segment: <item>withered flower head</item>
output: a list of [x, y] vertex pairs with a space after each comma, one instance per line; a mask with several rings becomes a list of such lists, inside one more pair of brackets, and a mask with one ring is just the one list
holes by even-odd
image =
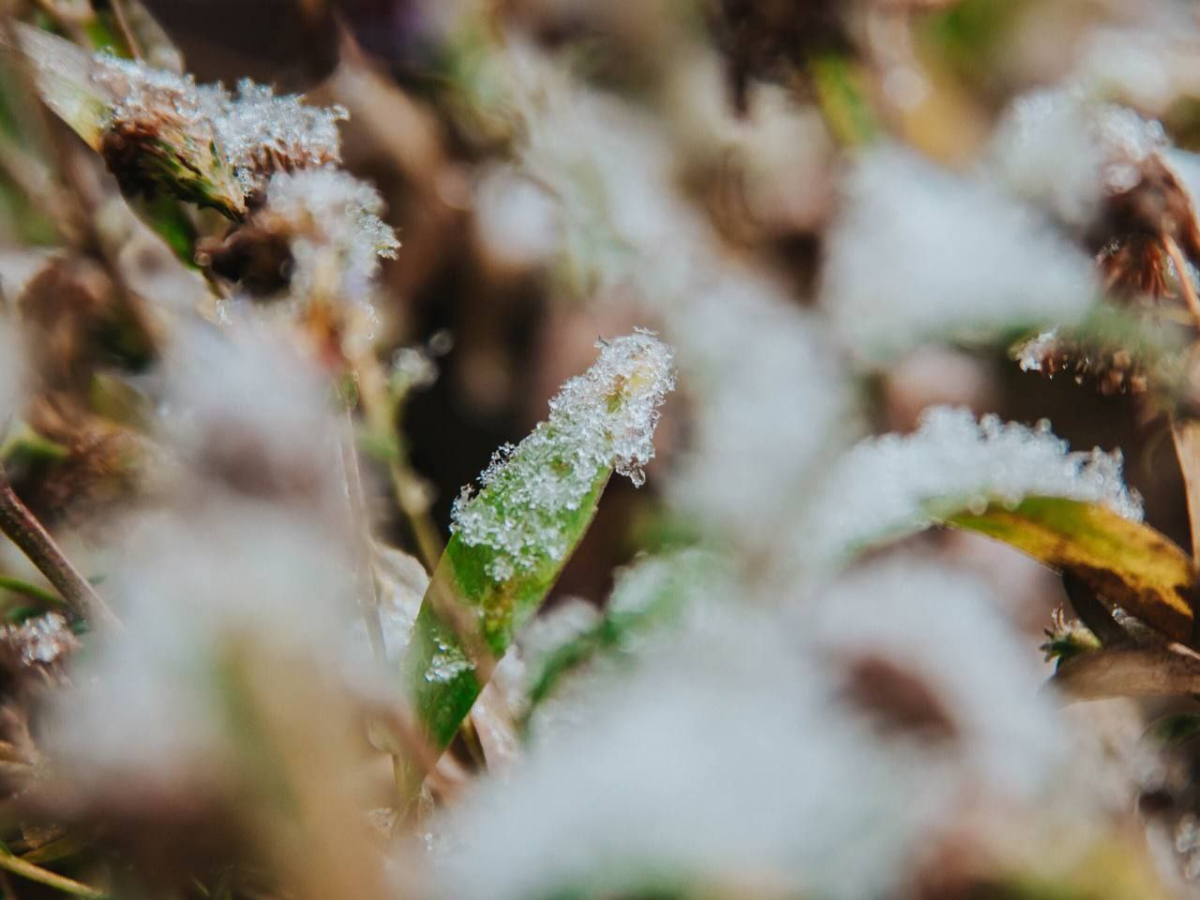
[[245, 210], [245, 194], [221, 147], [215, 125], [204, 108], [193, 78], [116, 59], [98, 60], [92, 79], [119, 101], [109, 111], [101, 138], [100, 152], [126, 195], [152, 195], [163, 189], [170, 190], [184, 200], [216, 209], [230, 217], [240, 216]]

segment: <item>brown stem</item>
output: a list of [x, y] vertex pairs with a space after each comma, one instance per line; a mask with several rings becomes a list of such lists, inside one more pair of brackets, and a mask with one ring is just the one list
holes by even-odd
[[118, 29], [124, 42], [134, 59], [141, 61], [143, 57], [138, 41], [130, 25], [124, 6], [124, 0], [109, 0], [109, 5]]
[[17, 496], [6, 476], [0, 467], [0, 532], [7, 536], [30, 560], [59, 592], [66, 603], [87, 620], [96, 625], [119, 626], [120, 622], [90, 584], [69, 561], [44, 527]]
[[1200, 328], [1200, 301], [1192, 284], [1185, 258], [1179, 246], [1172, 237], [1168, 236], [1163, 239], [1164, 247], [1175, 268], [1178, 280], [1181, 286], [1187, 306], [1198, 328]]
[[1200, 563], [1200, 420], [1182, 419], [1172, 422], [1172, 433], [1177, 455], [1184, 481], [1191, 534], [1193, 558]]
[[1172, 643], [1163, 645], [1131, 646], [1108, 648], [1083, 654], [1064, 663], [1049, 683], [1073, 700], [1092, 700], [1119, 697], [1154, 697], [1185, 696], [1200, 693], [1200, 654], [1179, 644]]
[[1063, 583], [1072, 608], [1078, 617], [1097, 638], [1106, 646], [1128, 642], [1130, 637], [1099, 599], [1094, 591], [1073, 574], [1063, 573]]

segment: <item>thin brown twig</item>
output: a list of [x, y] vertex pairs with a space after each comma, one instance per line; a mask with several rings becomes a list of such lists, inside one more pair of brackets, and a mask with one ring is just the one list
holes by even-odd
[[130, 25], [124, 6], [124, 0], [109, 0], [109, 5], [121, 36], [133, 58], [140, 61], [144, 58], [138, 41]]
[[87, 620], [97, 626], [119, 627], [119, 620], [91, 585], [67, 558], [47, 530], [17, 496], [0, 465], [0, 531], [18, 547], [59, 592], [66, 603]]
[[1063, 574], [1063, 584], [1072, 608], [1084, 625], [1106, 646], [1126, 643], [1131, 639], [1127, 631], [1116, 621], [1091, 588], [1076, 576], [1068, 572]]
[[1168, 235], [1163, 238], [1164, 247], [1175, 268], [1178, 280], [1181, 286], [1186, 304], [1197, 327], [1200, 328], [1200, 301], [1192, 284], [1188, 269], [1187, 263], [1180, 248], [1174, 239]]

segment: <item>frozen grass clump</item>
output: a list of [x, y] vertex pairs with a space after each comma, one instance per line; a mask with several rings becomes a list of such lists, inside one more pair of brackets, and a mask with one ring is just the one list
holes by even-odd
[[447, 896], [495, 900], [566, 895], [624, 895], [697, 883], [737, 885], [751, 873], [754, 884], [833, 897], [884, 896], [940, 806], [945, 781], [931, 769], [922, 773], [911, 754], [882, 755], [866, 729], [829, 708], [823, 675], [799, 657], [796, 645], [768, 618], [740, 611], [713, 626], [682, 634], [660, 653], [627, 667], [610, 689], [588, 695], [575, 727], [555, 728], [503, 782], [490, 782], [442, 821], [445, 852], [439, 873]]
[[271, 229], [288, 240], [294, 267], [290, 277], [290, 293], [298, 299], [331, 296], [367, 304], [374, 295], [374, 280], [379, 271], [379, 258], [395, 258], [399, 243], [392, 229], [381, 220], [384, 204], [377, 191], [371, 186], [342, 171], [331, 169], [318, 169], [291, 174], [280, 172], [271, 177], [266, 189], [266, 205], [263, 213], [271, 223]]
[[62, 696], [49, 730], [51, 753], [94, 790], [106, 791], [130, 778], [166, 790], [222, 779], [241, 741], [227, 669], [240, 654], [251, 653], [264, 660], [298, 659], [336, 671], [346, 644], [334, 638], [354, 614], [354, 581], [347, 544], [310, 514], [230, 496], [210, 487], [179, 507], [142, 515], [127, 523], [113, 547], [106, 587], [125, 627], [92, 644], [87, 659], [78, 670], [77, 689]]
[[1070, 452], [1067, 443], [1054, 436], [1045, 422], [1032, 429], [1018, 423], [1004, 423], [990, 414], [977, 421], [969, 410], [940, 407], [926, 411], [916, 432], [910, 435], [892, 434], [866, 439], [848, 451], [829, 475], [827, 482], [807, 513], [803, 544], [819, 559], [835, 560], [871, 542], [921, 529], [956, 511], [984, 509], [991, 501], [1014, 505], [1029, 496], [1049, 496], [1103, 504], [1128, 519], [1141, 521], [1141, 499], [1124, 484], [1120, 452]]
[[673, 351], [649, 332], [642, 331], [607, 342], [601, 340], [599, 360], [583, 375], [570, 379], [550, 402], [550, 417], [517, 447], [502, 448], [480, 478], [481, 490], [477, 496], [467, 487], [453, 505], [453, 533], [468, 547], [483, 545], [495, 551], [489, 572], [496, 581], [505, 581], [517, 571], [530, 571], [545, 559], [561, 560], [569, 548], [563, 513], [577, 510], [613, 468], [639, 486], [644, 482], [643, 468], [654, 456], [653, 433], [665, 395], [674, 388]]
[[1090, 259], [1054, 230], [1039, 213], [1006, 196], [982, 180], [955, 175], [896, 147], [885, 147], [864, 157], [849, 177], [840, 215], [830, 234], [821, 300], [843, 342], [869, 361], [894, 356], [929, 338], [994, 339], [1019, 326], [1075, 320], [1088, 312], [1100, 294]]
[[338, 504], [342, 486], [335, 439], [340, 427], [332, 411], [332, 384], [286, 337], [249, 321], [241, 321], [237, 330], [225, 332], [199, 325], [183, 332], [168, 352], [164, 367], [163, 437], [197, 473], [250, 496], [313, 502], [325, 508]]
[[1000, 606], [1000, 598], [976, 576], [916, 556], [855, 569], [797, 609], [797, 627], [810, 634], [820, 648], [851, 665], [866, 660], [881, 660], [925, 685], [932, 702], [959, 743], [955, 755], [958, 766], [973, 774], [980, 788], [1034, 804], [1068, 761], [1054, 704], [1040, 690], [1045, 667]]
[[347, 110], [339, 106], [327, 108], [311, 106], [295, 95], [276, 95], [272, 88], [243, 78], [238, 84], [236, 92], [230, 93], [220, 84], [199, 88], [203, 106], [213, 122], [223, 149], [248, 194], [262, 190], [273, 173], [337, 166], [341, 161], [339, 122], [348, 118]]
[[1127, 192], [1140, 184], [1144, 164], [1153, 156], [1165, 150], [1168, 144], [1161, 123], [1144, 119], [1136, 112], [1123, 107], [1089, 101], [1079, 90], [1053, 89], [1032, 92], [1017, 99], [998, 127], [990, 151], [991, 163], [999, 177], [1017, 196], [1046, 210], [1060, 221], [1082, 234], [1097, 221], [1106, 197]]

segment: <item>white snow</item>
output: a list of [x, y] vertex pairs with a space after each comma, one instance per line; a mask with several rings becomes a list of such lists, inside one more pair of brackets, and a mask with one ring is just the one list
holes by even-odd
[[848, 176], [841, 212], [829, 236], [821, 300], [843, 342], [868, 361], [884, 361], [928, 339], [994, 338], [1014, 328], [1036, 323], [1058, 323], [1077, 319], [1090, 309], [1100, 294], [1090, 258], [1060, 234], [1037, 211], [1003, 194], [984, 179], [953, 174], [902, 149], [886, 146], [863, 157]]

